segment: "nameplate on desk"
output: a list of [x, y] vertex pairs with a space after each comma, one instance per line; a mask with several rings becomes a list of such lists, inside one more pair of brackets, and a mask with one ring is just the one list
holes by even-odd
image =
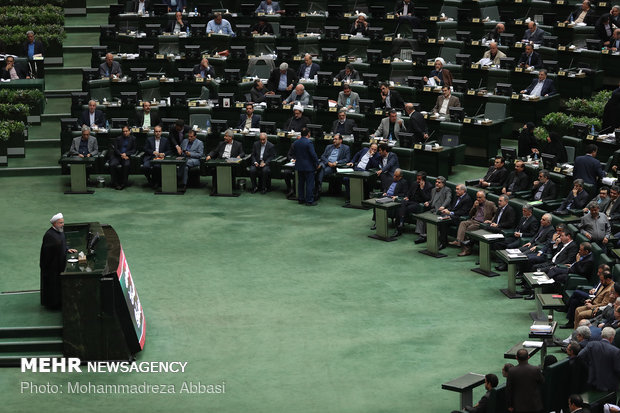
[[296, 61], [301, 61], [302, 59], [302, 57], [298, 55], [297, 55], [293, 57], [293, 60]]
[[431, 21], [436, 21], [438, 20], [438, 16], [430, 16], [429, 19]]
[[244, 83], [254, 82], [253, 81], [253, 79], [245, 78], [243, 78], [241, 82]]
[[286, 135], [286, 133], [281, 131], [279, 132], [277, 132], [277, 136], [280, 137], [285, 137]]
[[300, 18], [301, 16], [302, 18], [307, 16], [307, 13], [305, 12], [301, 12], [300, 14]]
[[158, 77], [153, 76], [149, 76], [148, 79], [149, 80], [158, 80]]
[[558, 22], [557, 27], [562, 27], [560, 28], [566, 27], [566, 24], [563, 22]]
[[515, 20], [515, 25], [523, 25], [523, 20]]
[[338, 57], [337, 61], [340, 63], [346, 62], [346, 57]]
[[391, 20], [392, 20], [396, 17], [392, 14], [387, 14], [386, 17], [386, 19]]
[[422, 150], [423, 146], [422, 148], [422, 144], [414, 144], [414, 149]]
[[515, 70], [515, 72], [523, 72], [523, 68], [519, 67], [516, 67]]
[[564, 5], [565, 3], [565, 1], [563, 0], [557, 0], [556, 3], [556, 5]]
[[522, 2], [522, 0], [514, 0], [515, 4], [521, 4]]
[[131, 128], [131, 132], [134, 133], [138, 133], [140, 132], [140, 128], [138, 127], [133, 127], [135, 128]]
[[472, 121], [472, 119], [470, 118], [464, 118], [463, 120], [463, 124], [464, 123], [470, 124]]
[[479, 69], [480, 65], [478, 63], [475, 63], [471, 64], [471, 69]]
[[384, 39], [385, 42], [392, 42], [393, 38], [390, 36], [385, 36]]
[[203, 83], [205, 79], [201, 77], [195, 77], [195, 81], [201, 83], [202, 81]]
[[[436, 39], [434, 38], [429, 38], [428, 41], [429, 44], [434, 44], [436, 43]], [[434, 61], [433, 64], [434, 66]]]
[[516, 48], [523, 48], [523, 44], [520, 42], [516, 42], [514, 46]]
[[324, 134], [324, 135], [323, 139], [325, 140], [329, 140], [333, 139], [333, 135], [331, 134]]
[[423, 115], [424, 119], [428, 119], [428, 114], [425, 114]]
[[560, 51], [564, 51], [566, 50], [566, 46], [558, 46], [558, 50]]
[[557, 166], [553, 168], [553, 172], [558, 173], [562, 172], [561, 171], [561, 167], [557, 167]]
[[334, 81], [333, 84], [333, 86], [339, 87], [342, 86], [342, 82], [340, 81]]
[[197, 106], [197, 102], [193, 101], [192, 102], [188, 102], [188, 107], [195, 107]]
[[599, 2], [598, 5], [600, 7], [607, 7], [607, 2]]
[[300, 38], [304, 38], [306, 36], [303, 34], [297, 34], [297, 38], [300, 39]]
[[349, 18], [353, 16], [352, 13], [344, 13], [344, 17], [347, 18]]
[[566, 76], [566, 72], [564, 71], [558, 71], [558, 76]]
[[391, 62], [392, 61], [388, 58], [386, 59], [382, 59], [382, 63], [385, 64], [390, 64]]
[[480, 23], [480, 18], [472, 18], [472, 23]]
[[338, 110], [338, 108], [334, 106], [335, 107], [329, 107], [329, 112], [337, 112]]
[[429, 86], [424, 86], [423, 89], [424, 92], [431, 92], [432, 88]]
[[257, 16], [262, 17], [260, 16], [265, 16], [265, 13], [264, 12], [261, 12], [257, 13]]
[[345, 34], [343, 34], [340, 36], [340, 40], [348, 40], [349, 38], [349, 36]]
[[476, 93], [476, 91], [472, 89], [471, 89], [467, 91], [467, 95], [474, 96]]
[[249, 60], [256, 58], [256, 56], [254, 55], [248, 55], [247, 58]]
[[235, 108], [242, 108], [244, 107], [244, 103], [242, 102], [236, 102], [235, 104]]
[[471, 43], [472, 46], [478, 46], [480, 45], [480, 41], [476, 40], [472, 40]]
[[601, 50], [601, 53], [604, 54], [609, 54], [609, 49], [605, 49]]
[[516, 93], [512, 93], [511, 98], [511, 99], [516, 100], [518, 100], [520, 96], [520, 95]]
[[595, 140], [595, 136], [590, 134], [589, 133], [586, 137], [586, 140]]
[[376, 109], [374, 112], [375, 116], [376, 115], [382, 116], [383, 114], [383, 110], [379, 109]]
[[284, 109], [289, 110], [291, 109], [291, 105], [289, 104], [283, 104], [282, 107]]

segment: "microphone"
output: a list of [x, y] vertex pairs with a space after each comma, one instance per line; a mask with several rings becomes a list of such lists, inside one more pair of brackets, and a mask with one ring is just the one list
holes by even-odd
[[481, 103], [478, 109], [473, 117], [474, 117], [474, 118], [478, 116], [480, 111], [484, 105], [486, 103], [482, 102], [484, 103]]

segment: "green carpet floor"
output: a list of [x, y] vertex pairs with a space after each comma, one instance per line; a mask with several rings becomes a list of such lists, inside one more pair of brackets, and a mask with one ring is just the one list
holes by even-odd
[[[188, 361], [184, 374], [46, 374], [22, 373], [17, 369], [3, 369], [0, 379], [6, 411], [25, 412], [40, 410], [75, 412], [136, 408], [150, 412], [188, 411], [229, 412], [446, 412], [458, 407], [458, 394], [442, 390], [440, 384], [468, 372], [500, 374], [504, 351], [527, 338], [534, 301], [508, 300], [499, 290], [507, 284], [506, 275], [490, 279], [471, 272], [476, 257], [456, 257], [457, 249], [448, 249], [449, 257], [439, 260], [417, 253], [422, 247], [413, 244], [412, 228], [396, 242], [386, 243], [368, 238], [371, 212], [341, 208], [341, 198], [323, 197], [318, 207], [310, 208], [286, 200], [278, 190], [266, 195], [244, 194], [237, 198], [210, 198], [204, 189], [190, 189], [185, 196], [156, 196], [138, 184], [123, 191], [102, 188], [93, 195], [62, 195], [69, 177], [8, 178], [0, 180], [0, 207], [4, 214], [4, 236], [0, 238], [0, 291], [35, 289], [39, 286], [38, 257], [41, 239], [51, 215], [62, 210], [67, 222], [101, 221], [112, 225], [118, 232], [144, 307], [147, 321], [147, 344], [138, 361]], [[226, 383], [226, 394], [122, 395], [66, 394], [67, 381], [98, 384], [173, 384], [178, 392], [184, 382], [211, 384]], [[53, 395], [20, 393], [20, 382], [63, 384], [65, 393]], [[477, 388], [473, 397], [480, 397], [483, 389]]]

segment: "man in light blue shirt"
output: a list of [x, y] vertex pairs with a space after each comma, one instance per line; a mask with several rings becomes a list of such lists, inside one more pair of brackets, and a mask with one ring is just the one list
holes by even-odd
[[214, 19], [210, 20], [207, 25], [206, 33], [216, 33], [229, 35], [232, 37], [236, 36], [232, 29], [231, 25], [227, 20], [223, 18], [221, 13], [214, 13]]
[[308, 92], [307, 92], [302, 84], [298, 84], [292, 92], [287, 99], [285, 99], [283, 103], [288, 103], [299, 104], [303, 106], [309, 105], [310, 100], [310, 96]]

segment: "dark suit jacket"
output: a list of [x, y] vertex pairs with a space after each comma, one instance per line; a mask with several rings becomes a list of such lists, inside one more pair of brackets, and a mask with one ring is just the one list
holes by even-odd
[[[158, 114], [152, 111], [150, 113], [151, 123], [150, 129], [151, 127], [151, 129], [158, 125], [161, 125], [161, 120]], [[144, 122], [144, 112], [140, 111], [137, 118], [137, 126], [143, 127], [142, 126]]]
[[175, 125], [174, 126], [173, 124], [169, 130], [169, 140], [172, 147], [174, 148], [182, 143], [183, 139], [185, 139], [185, 135], [189, 132], [190, 128], [189, 126], [185, 125], [184, 125], [182, 133], [183, 137], [179, 137], [180, 132], [177, 132]]
[[[556, 186], [554, 182], [550, 180], [548, 180], [542, 192], [541, 200], [546, 201], [556, 199], [557, 194], [557, 190]], [[533, 199], [539, 188], [541, 184], [540, 183], [533, 187], [531, 195], [532, 199]]]
[[[135, 1], [133, 5], [132, 11], [137, 14], [138, 10], [139, 1]], [[151, 8], [150, 0], [145, 0], [145, 10], [150, 12]]]
[[[351, 72], [350, 77], [351, 80], [359, 80], [360, 78], [359, 72], [357, 70], [353, 69]], [[342, 69], [338, 74], [336, 78], [337, 78], [337, 80], [341, 81], [346, 78], [346, 73], [345, 69]]]
[[[354, 155], [351, 161], [353, 164], [354, 169], [358, 170], [357, 165], [365, 154], [368, 152], [369, 148], [363, 148]], [[380, 156], [377, 152], [372, 158], [370, 158], [366, 166], [365, 170], [379, 168]]]
[[427, 183], [422, 190], [416, 180], [409, 188], [406, 197], [409, 198], [409, 202], [413, 203], [414, 202], [423, 203], [431, 200], [431, 191], [433, 187]]
[[[348, 135], [349, 135], [353, 133], [353, 128], [355, 128], [356, 124], [354, 120], [350, 119], [346, 119], [343, 125], [344, 130], [341, 134]], [[338, 119], [333, 122], [332, 127], [332, 133], [337, 133], [337, 129], [339, 125], [339, 121]]]
[[[44, 48], [42, 42], [39, 40], [35, 39], [34, 42], [34, 54], [44, 54]], [[22, 45], [22, 54], [21, 56], [27, 57], [28, 55], [28, 42], [24, 42]]]
[[571, 266], [568, 272], [578, 274], [585, 277], [589, 279], [589, 278], [593, 276], [594, 272], [594, 264], [593, 255], [594, 254], [590, 253], [579, 261], [574, 262]]
[[[266, 87], [269, 91], [273, 91], [277, 93], [278, 91], [278, 87], [280, 79], [280, 72], [279, 68], [275, 68], [277, 69], [272, 70], [269, 77]], [[297, 75], [294, 70], [289, 68], [287, 71], [287, 86], [291, 84], [295, 87], [299, 80]]]
[[534, 43], [542, 43], [543, 37], [545, 35], [545, 31], [541, 29], [541, 28], [537, 26], [536, 30], [532, 33], [529, 29], [526, 29], [523, 36], [523, 39], [530, 41]]
[[495, 388], [491, 390], [486, 392], [479, 401], [475, 407], [467, 407], [465, 408], [466, 412], [471, 413], [487, 413], [487, 408], [489, 399], [491, 396], [491, 394], [495, 392]]
[[616, 391], [618, 384], [618, 378], [620, 375], [620, 349], [614, 346], [605, 339], [600, 341], [592, 341], [579, 353], [578, 358], [584, 361], [588, 368], [588, 383], [599, 390], [610, 391]]
[[428, 132], [428, 128], [423, 116], [419, 111], [413, 111], [410, 116], [408, 124], [406, 126], [407, 130], [413, 133], [415, 141], [419, 142], [424, 140], [424, 134]]
[[393, 177], [394, 172], [399, 166], [398, 158], [396, 154], [392, 152], [388, 152], [387, 157], [387, 161], [384, 167], [382, 158], [379, 159], [379, 167], [382, 171], [382, 173]]
[[[153, 159], [153, 153], [156, 147], [155, 144], [155, 139], [153, 135], [147, 138], [144, 148], [144, 159]], [[168, 139], [162, 136], [160, 140], [159, 151], [160, 153], [164, 153], [167, 155], [171, 154], [172, 152]]]
[[[233, 140], [232, 142], [232, 146], [230, 154], [230, 158], [243, 157], [245, 156], [242, 146], [241, 142]], [[211, 151], [208, 155], [213, 159], [221, 158], [223, 156], [226, 144], [223, 140], [215, 149]]]
[[[173, 33], [174, 29], [176, 23], [176, 19], [175, 19], [169, 23], [167, 27], [167, 32]], [[181, 32], [186, 32], [186, 31], [189, 26], [189, 25], [187, 20], [182, 19], [182, 26], [180, 29]]]
[[[404, 108], [404, 100], [398, 92], [394, 90], [390, 90], [389, 96], [390, 100], [390, 108], [395, 108], [397, 109]], [[380, 92], [375, 105], [379, 108], [387, 108], [384, 103], [383, 99]]]
[[[111, 157], [115, 157], [119, 159], [121, 158], [122, 142], [123, 136], [121, 135], [114, 139], [112, 146]], [[137, 150], [136, 139], [134, 135], [130, 135], [129, 140], [126, 151], [124, 153], [129, 156], [135, 154]]]
[[609, 208], [609, 203], [607, 206], [604, 210], [601, 210], [601, 212], [605, 213], [609, 220], [611, 224], [612, 222], [610, 221], [614, 221], [613, 223], [617, 222], [620, 218], [620, 198], [616, 200], [616, 201], [611, 207], [611, 209], [607, 215], [606, 211], [608, 206]]
[[483, 179], [489, 183], [493, 186], [498, 186], [502, 187], [508, 175], [507, 168], [503, 167], [497, 170], [493, 164], [489, 168]]
[[[15, 64], [14, 67], [19, 79], [24, 79], [26, 78], [28, 74], [26, 69], [20, 64]], [[10, 72], [5, 69], [6, 65], [4, 64], [1, 69], [0, 72], [0, 78], [5, 79], [11, 79]]]
[[297, 132], [301, 132], [303, 128], [305, 128], [310, 121], [307, 117], [302, 115], [299, 119], [296, 119], [294, 115], [286, 121], [283, 126], [283, 129], [286, 131], [293, 130]]
[[[260, 126], [261, 116], [254, 113], [252, 114], [251, 127], [254, 128], [259, 128]], [[240, 121], [238, 127], [238, 128], [243, 130], [244, 129], [247, 118], [247, 114], [244, 113], [240, 115]]]
[[250, 91], [251, 101], [255, 103], [259, 103], [265, 101], [266, 97], [265, 98], [265, 94], [267, 91], [266, 87], [264, 87], [259, 91], [256, 87], [252, 87]]
[[579, 247], [578, 243], [574, 240], [569, 244], [558, 252], [552, 253], [552, 257], [557, 254], [558, 254], [554, 264], [558, 265], [567, 264], [571, 264], [575, 262], [575, 258], [577, 253], [578, 253]]
[[[263, 160], [265, 164], [269, 164], [270, 161], [274, 159], [276, 154], [275, 151], [275, 146], [271, 142], [267, 141], [265, 145], [265, 149], [263, 155]], [[251, 157], [252, 164], [256, 163], [260, 163], [260, 158], [261, 142], [259, 141], [254, 142]]]
[[[596, 20], [596, 16], [593, 9], [591, 8], [590, 8], [587, 13], [584, 19], [584, 23], [586, 23], [586, 25], [592, 25], [594, 24]], [[570, 14], [568, 20], [570, 20], [570, 16], [572, 16], [574, 21], [575, 20], [576, 20], [582, 12], [581, 7], [578, 7], [575, 11]]]
[[463, 216], [467, 216], [473, 205], [473, 201], [469, 194], [465, 193], [460, 201], [457, 206], [456, 204], [459, 199], [457, 196], [454, 197], [449, 209], [453, 213], [453, 217], [457, 218]]
[[[311, 65], [309, 76], [310, 79], [314, 78], [314, 74], [315, 75], [320, 71], [320, 67], [317, 63], [313, 62]], [[303, 78], [306, 69], [306, 65], [304, 61], [299, 67], [297, 75], [299, 79]]]
[[102, 77], [108, 77], [112, 75], [122, 76], [122, 69], [119, 62], [115, 61], [112, 62], [112, 67], [110, 68], [107, 64], [106, 62], [101, 63], [99, 67], [99, 75]]
[[569, 204], [572, 202], [571, 209], [581, 209], [585, 207], [588, 202], [590, 198], [588, 193], [584, 190], [578, 193], [576, 197], [573, 194], [572, 189], [568, 195], [562, 203], [558, 210], [562, 211], [567, 209]]
[[[217, 77], [216, 76], [213, 66], [209, 65], [205, 73], [205, 77], [209, 75], [213, 78]], [[201, 73], [202, 69], [200, 64], [198, 64], [194, 66], [193, 70], [193, 74], [196, 75]]]
[[[105, 114], [100, 110], [96, 109], [95, 112], [95, 123], [98, 127], [102, 128], [105, 127], [106, 121]], [[88, 109], [84, 111], [83, 111], [82, 115], [80, 119], [80, 125], [86, 125], [90, 127], [91, 126], [90, 121], [89, 113]]]
[[543, 410], [543, 405], [539, 387], [544, 380], [541, 370], [535, 366], [527, 364], [519, 364], [509, 369], [506, 384], [506, 399], [507, 407], [512, 407], [517, 412], [534, 412]]
[[528, 64], [528, 57], [526, 53], [524, 51], [521, 55], [518, 63], [519, 65], [523, 64], [527, 64], [530, 66], [532, 66], [538, 69], [542, 67], [542, 59], [539, 54], [535, 51], [533, 51], [531, 57]]
[[[408, 185], [407, 181], [403, 178], [401, 178], [396, 184], [396, 186], [394, 190], [394, 196], [401, 197], [405, 197], [408, 191]], [[388, 191], [389, 188], [394, 181], [390, 181], [386, 180], [382, 182], [382, 190], [384, 193]]]
[[[348, 163], [351, 158], [349, 145], [341, 144], [340, 149], [338, 154], [337, 163], [340, 164]], [[334, 144], [329, 144], [325, 149], [319, 161], [323, 166], [323, 167], [327, 166], [329, 156], [334, 148]]]
[[597, 159], [592, 156], [588, 155], [579, 156], [575, 159], [573, 173], [573, 179], [583, 179], [585, 183], [596, 184], [598, 179], [602, 179], [605, 175], [602, 169], [601, 164]]
[[293, 158], [296, 160], [295, 165], [295, 170], [305, 172], [315, 171], [318, 164], [318, 158], [315, 151], [313, 143], [306, 137], [302, 137], [295, 141], [292, 146], [293, 154]]
[[[550, 95], [556, 93], [553, 80], [546, 78], [543, 83], [543, 86], [541, 90], [541, 96]], [[536, 77], [528, 87], [526, 91], [529, 95], [536, 86], [538, 82], [538, 80]]]
[[520, 232], [522, 235], [522, 237], [533, 237], [538, 232], [539, 226], [539, 220], [535, 217], [532, 214], [529, 218], [524, 216], [520, 219], [515, 227], [515, 232]]
[[551, 224], [546, 227], [539, 227], [539, 228], [535, 235], [532, 236], [532, 245], [543, 246], [548, 245], [549, 241], [550, 243], [555, 232], [555, 228]]
[[527, 189], [529, 185], [529, 180], [528, 175], [524, 172], [517, 174], [516, 171], [509, 172], [508, 178], [504, 184], [504, 188], [508, 191], [511, 184], [514, 183], [513, 189], [512, 190], [513, 192], [518, 191], [522, 191]]
[[516, 217], [514, 209], [510, 205], [506, 205], [503, 209], [503, 212], [498, 223], [497, 221], [500, 212], [500, 208], [497, 209], [492, 219], [492, 222], [497, 222], [499, 229], [509, 229], [514, 227]]

